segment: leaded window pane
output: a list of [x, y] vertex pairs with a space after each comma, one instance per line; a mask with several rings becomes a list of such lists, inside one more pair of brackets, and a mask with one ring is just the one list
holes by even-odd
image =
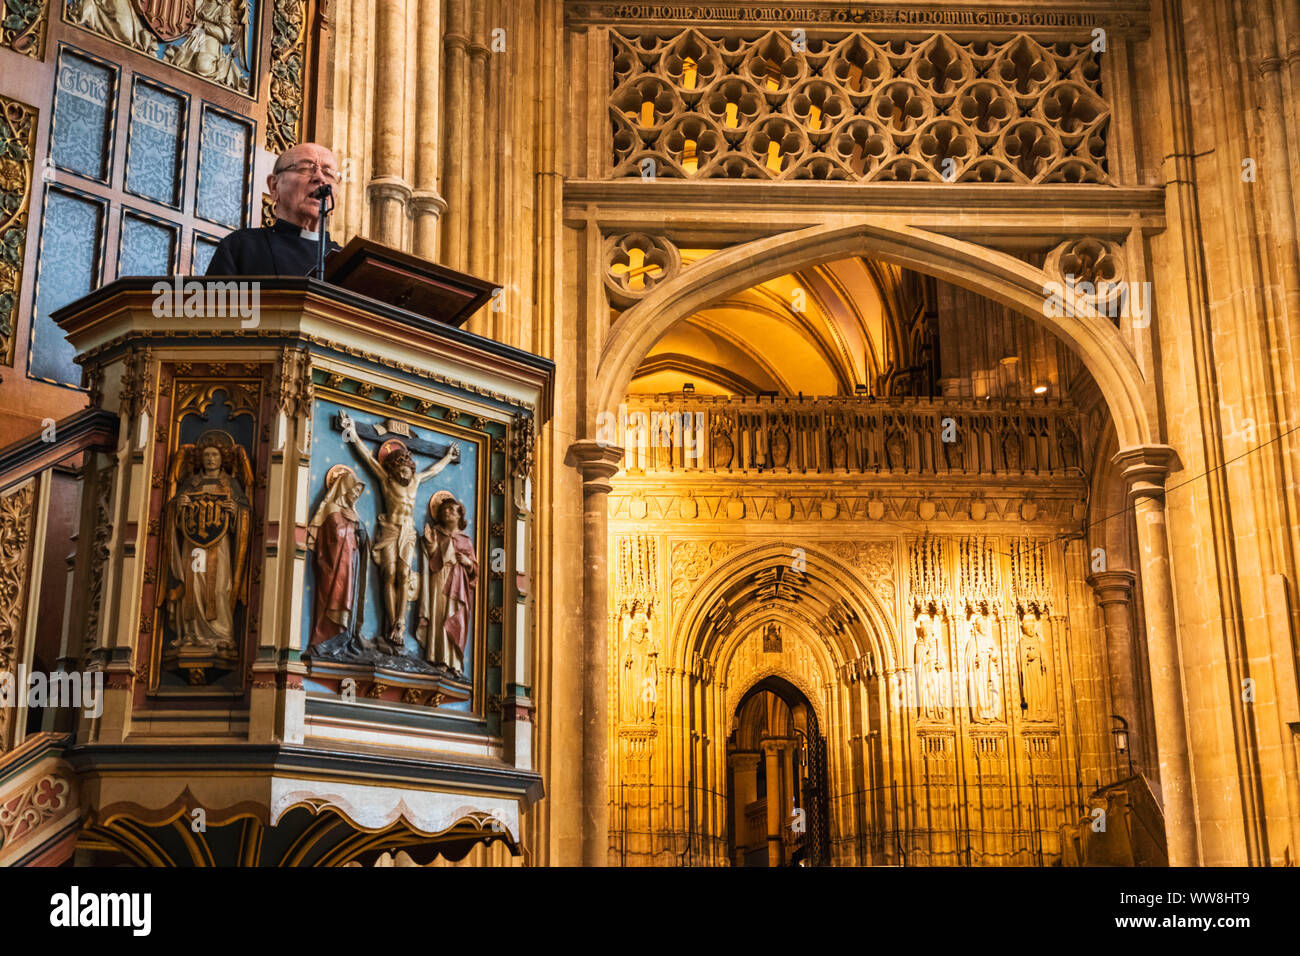
[[186, 97], [137, 78], [133, 91], [125, 184], [126, 190], [169, 206], [180, 206], [183, 161], [183, 135], [185, 128]]
[[136, 275], [154, 276], [169, 275], [173, 272], [177, 241], [176, 227], [161, 221], [127, 212], [123, 212], [120, 243], [119, 276]]
[[201, 275], [205, 273], [218, 244], [218, 240], [195, 232], [194, 239], [190, 275]]
[[117, 71], [107, 65], [64, 49], [60, 56], [54, 108], [50, 151], [53, 164], [101, 182], [108, 182], [110, 172], [112, 133]]
[[37, 288], [32, 335], [29, 351], [29, 373], [32, 377], [63, 385], [80, 386], [80, 370], [73, 360], [76, 351], [49, 317], [51, 313], [94, 289], [99, 283], [104, 213], [103, 203], [72, 191], [50, 186], [46, 196], [41, 236], [41, 254], [38, 260]]
[[202, 121], [196, 208], [197, 216], [233, 229], [244, 226], [252, 134], [250, 124], [205, 106]]

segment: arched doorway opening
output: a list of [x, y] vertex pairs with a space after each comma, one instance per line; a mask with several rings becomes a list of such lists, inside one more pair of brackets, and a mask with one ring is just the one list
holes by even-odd
[[769, 676], [749, 689], [732, 715], [732, 728], [727, 743], [728, 845], [732, 865], [744, 867], [815, 866], [829, 864], [829, 844], [826, 746], [812, 705], [798, 689], [781, 677]]

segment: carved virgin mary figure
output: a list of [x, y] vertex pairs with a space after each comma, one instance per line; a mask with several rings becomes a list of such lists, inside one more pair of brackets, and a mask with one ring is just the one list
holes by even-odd
[[1045, 720], [1050, 718], [1048, 671], [1046, 651], [1041, 633], [1041, 620], [1036, 617], [1025, 616], [1021, 621], [1021, 634], [1019, 644], [1021, 707], [1028, 720]]
[[473, 630], [478, 563], [471, 538], [465, 532], [467, 525], [464, 507], [448, 490], [435, 492], [429, 503], [429, 522], [425, 527], [421, 540], [425, 561], [417, 637], [424, 646], [427, 659], [436, 664], [444, 664], [455, 673], [463, 673], [464, 653]]
[[326, 492], [307, 529], [307, 543], [314, 556], [313, 612], [309, 648], [317, 653], [355, 655], [366, 649], [368, 644], [361, 636], [369, 550], [368, 534], [354, 507], [366, 488], [349, 466], [339, 464], [330, 469], [325, 478]]
[[999, 721], [1002, 717], [1002, 685], [1001, 665], [996, 644], [992, 639], [989, 618], [983, 615], [976, 615], [971, 621], [970, 632], [965, 655], [965, 667], [971, 720], [975, 722]]
[[648, 723], [654, 719], [657, 696], [657, 650], [651, 635], [647, 609], [638, 603], [625, 619], [620, 691], [622, 719], [623, 723]]
[[195, 444], [182, 445], [175, 456], [169, 483], [171, 493], [166, 508], [167, 587], [160, 592], [160, 604], [164, 600], [177, 647], [201, 647], [228, 651], [234, 649], [234, 606], [243, 599], [249, 538], [250, 509], [245, 489], [252, 485], [251, 467], [246, 452], [225, 432], [209, 431]]

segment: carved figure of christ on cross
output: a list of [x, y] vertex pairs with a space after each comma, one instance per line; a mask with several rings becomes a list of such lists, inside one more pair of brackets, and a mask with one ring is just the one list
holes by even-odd
[[357, 449], [359, 455], [377, 479], [384, 496], [386, 511], [378, 516], [378, 532], [373, 541], [372, 556], [381, 569], [387, 632], [376, 640], [380, 648], [387, 653], [400, 655], [405, 653], [405, 621], [407, 605], [418, 596], [419, 580], [411, 565], [418, 539], [413, 520], [418, 488], [424, 481], [437, 475], [450, 464], [459, 462], [459, 444], [451, 443], [442, 458], [425, 471], [417, 473], [414, 461], [403, 443], [394, 441], [392, 449], [386, 454], [382, 445], [378, 459], [358, 436], [356, 424], [345, 412], [340, 412], [339, 421], [344, 440]]

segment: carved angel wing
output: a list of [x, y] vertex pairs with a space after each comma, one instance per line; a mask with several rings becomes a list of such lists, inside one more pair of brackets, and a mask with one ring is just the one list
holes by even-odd
[[233, 530], [235, 535], [232, 574], [232, 593], [238, 600], [247, 605], [247, 597], [244, 587], [247, 581], [245, 573], [250, 540], [251, 524], [251, 509], [253, 497], [253, 474], [251, 464], [246, 451], [241, 445], [235, 444], [233, 451], [234, 460], [232, 470], [242, 487], [248, 506], [236, 510], [236, 526]]
[[167, 494], [162, 507], [163, 526], [162, 543], [156, 556], [157, 565], [156, 578], [160, 583], [156, 591], [156, 606], [162, 606], [168, 596], [171, 565], [170, 559], [172, 550], [175, 546], [175, 510], [171, 505], [178, 492], [179, 483], [187, 476], [193, 473], [197, 450], [193, 443], [187, 443], [179, 448], [175, 453], [168, 476], [167, 486]]
[[254, 478], [250, 460], [246, 451], [241, 445], [236, 445], [234, 451], [233, 472], [240, 482], [251, 503]]

